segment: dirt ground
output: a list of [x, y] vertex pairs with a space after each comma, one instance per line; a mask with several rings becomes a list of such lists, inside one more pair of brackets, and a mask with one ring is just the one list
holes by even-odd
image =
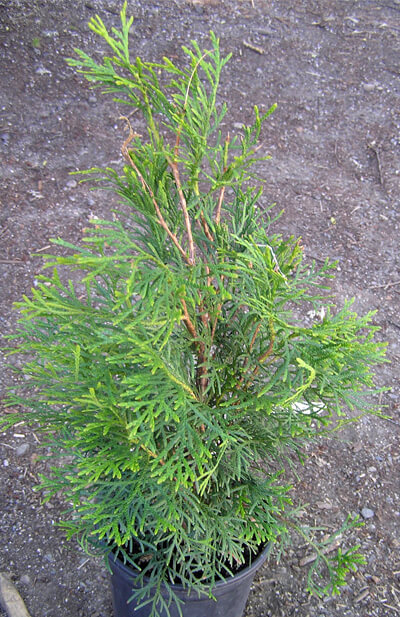
[[[382, 328], [380, 337], [388, 341], [390, 363], [379, 370], [378, 383], [393, 386], [381, 399], [391, 420], [367, 419], [335, 441], [312, 447], [297, 484], [296, 499], [310, 504], [311, 517], [335, 529], [350, 513], [363, 513], [366, 525], [355, 533], [367, 560], [338, 597], [319, 600], [304, 593], [306, 547], [297, 542], [278, 565], [273, 559], [259, 573], [248, 604], [247, 617], [382, 617], [400, 615], [400, 503], [399, 444], [400, 274], [399, 249], [400, 196], [400, 0], [253, 0], [205, 1], [129, 0], [128, 13], [135, 16], [131, 45], [137, 55], [156, 60], [165, 55], [180, 58], [180, 47], [192, 37], [205, 47], [210, 28], [221, 37], [223, 51], [234, 54], [224, 73], [221, 97], [231, 106], [225, 129], [234, 131], [251, 118], [252, 104], [266, 110], [276, 101], [279, 107], [263, 132], [263, 148], [273, 159], [265, 163], [263, 206], [274, 202], [286, 212], [276, 225], [284, 234], [301, 234], [307, 257], [322, 261], [327, 255], [338, 260], [335, 288], [341, 303], [345, 297], [354, 297], [356, 311], [378, 310], [374, 321]], [[33, 286], [42, 261], [31, 253], [46, 252], [51, 237], [61, 236], [77, 242], [91, 215], [107, 216], [113, 204], [108, 193], [90, 192], [87, 185], [79, 185], [69, 172], [95, 165], [117, 164], [123, 132], [118, 109], [68, 68], [63, 58], [73, 55], [73, 47], [98, 50], [101, 46], [86, 26], [96, 12], [110, 25], [118, 25], [121, 3], [113, 0], [0, 0], [1, 200], [0, 222], [1, 332], [11, 332], [16, 321], [10, 306]], [[39, 437], [21, 425], [0, 436], [0, 571], [9, 572], [33, 617], [110, 617], [112, 613], [108, 576], [101, 562], [86, 556], [80, 548], [67, 542], [55, 525], [64, 506], [56, 499], [44, 506], [33, 488], [44, 464], [38, 461]], [[13, 381], [3, 363], [0, 372], [1, 391]]]

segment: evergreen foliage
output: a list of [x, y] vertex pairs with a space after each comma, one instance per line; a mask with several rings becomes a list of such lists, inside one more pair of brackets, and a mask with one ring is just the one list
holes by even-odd
[[[137, 135], [125, 118], [129, 133], [122, 147], [124, 170], [94, 168], [82, 173], [118, 194], [125, 207], [111, 221], [95, 219], [78, 247], [60, 239], [53, 241], [64, 249], [64, 256], [46, 255], [44, 264], [50, 273], [42, 275], [36, 288], [16, 306], [22, 315], [11, 348], [26, 356], [19, 390], [10, 394], [10, 405], [21, 405], [21, 412], [6, 415], [4, 426], [24, 419], [44, 431], [53, 457], [59, 457], [42, 486], [48, 498], [61, 490], [70, 506], [63, 523], [69, 538], [76, 536], [85, 547], [104, 544], [141, 570], [143, 586], [135, 595], [146, 603], [149, 589], [165, 581], [173, 601], [172, 581], [209, 593], [212, 583], [230, 573], [268, 542], [283, 542], [296, 524], [291, 521], [291, 488], [282, 477], [290, 451], [300, 454], [302, 444], [364, 414], [377, 412], [367, 396], [374, 392], [373, 367], [384, 360], [384, 345], [374, 341], [373, 313], [360, 318], [351, 309], [351, 302], [338, 311], [326, 294], [334, 263], [305, 263], [300, 240], [271, 232], [270, 212], [258, 208], [261, 192], [254, 164], [266, 158], [259, 155], [258, 140], [263, 124], [275, 107], [262, 114], [255, 106], [253, 123], [233, 138], [222, 129], [227, 106], [218, 101], [220, 74], [229, 57], [221, 57], [218, 39], [211, 33], [211, 48], [203, 52], [194, 41], [183, 50], [188, 62], [183, 68], [165, 58], [159, 64], [129, 57], [128, 35], [132, 20], [126, 20], [126, 3], [121, 13], [122, 30], [109, 32], [99, 17], [91, 19], [90, 28], [107, 42], [112, 53], [98, 62], [81, 50], [70, 61], [89, 81], [144, 116], [148, 133]], [[332, 576], [318, 591], [336, 591], [360, 557], [353, 548], [327, 559], [323, 547], [314, 546], [317, 554], [309, 580], [310, 588], [318, 589], [313, 576], [321, 564]], [[309, 310], [325, 310], [323, 319], [308, 326], [303, 317]], [[81, 272], [79, 284], [66, 280], [63, 269]], [[155, 616], [165, 602], [157, 591], [152, 601]]]

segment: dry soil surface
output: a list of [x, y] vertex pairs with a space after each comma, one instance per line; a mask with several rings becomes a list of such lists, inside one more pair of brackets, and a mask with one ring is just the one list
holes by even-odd
[[[252, 104], [266, 110], [275, 101], [279, 106], [262, 135], [264, 151], [272, 156], [262, 171], [266, 179], [262, 207], [274, 202], [285, 212], [277, 225], [283, 233], [301, 235], [307, 256], [321, 261], [327, 256], [338, 259], [336, 289], [340, 301], [354, 296], [356, 311], [378, 310], [374, 319], [381, 328], [380, 337], [388, 341], [391, 364], [379, 369], [378, 382], [393, 388], [380, 398], [392, 420], [367, 419], [335, 441], [313, 447], [297, 482], [297, 499], [309, 503], [312, 518], [334, 528], [350, 513], [363, 513], [366, 525], [355, 534], [368, 561], [349, 581], [341, 596], [321, 601], [304, 593], [305, 568], [300, 565], [308, 549], [298, 541], [278, 565], [273, 559], [260, 572], [249, 600], [246, 617], [386, 617], [400, 614], [399, 388], [400, 280], [399, 246], [400, 114], [400, 4], [399, 0], [247, 0], [239, 1], [129, 0], [128, 12], [135, 16], [131, 45], [137, 55], [156, 60], [165, 55], [179, 59], [182, 45], [192, 38], [205, 46], [210, 28], [220, 36], [223, 51], [234, 54], [224, 73], [221, 96], [231, 106], [225, 130], [240, 131], [241, 122], [250, 121]], [[101, 47], [86, 25], [96, 12], [110, 25], [118, 25], [121, 3], [114, 0], [0, 0], [1, 49], [0, 80], [1, 223], [0, 240], [0, 320], [3, 333], [12, 332], [16, 320], [10, 306], [33, 286], [42, 262], [31, 254], [46, 251], [52, 237], [61, 236], [77, 242], [91, 215], [108, 216], [113, 205], [109, 195], [91, 191], [68, 174], [73, 170], [118, 162], [123, 132], [118, 109], [66, 66], [64, 58], [72, 55], [74, 47], [95, 51]], [[33, 617], [111, 617], [112, 611], [107, 575], [102, 564], [66, 541], [55, 525], [64, 506], [56, 499], [45, 505], [32, 489], [44, 464], [38, 461], [39, 437], [22, 426], [0, 436], [0, 571], [10, 572]], [[2, 365], [0, 381], [3, 390], [12, 383], [9, 371]]]

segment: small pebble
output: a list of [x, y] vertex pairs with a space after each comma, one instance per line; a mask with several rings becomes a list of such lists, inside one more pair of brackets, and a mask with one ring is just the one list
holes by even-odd
[[72, 189], [77, 187], [77, 181], [73, 179], [71, 179], [67, 181], [66, 186], [67, 188]]
[[15, 453], [17, 457], [19, 457], [25, 455], [29, 449], [29, 445], [28, 443], [24, 443], [22, 444], [16, 448]]
[[51, 75], [51, 71], [47, 69], [43, 66], [39, 66], [36, 70], [35, 73], [39, 75]]
[[376, 84], [374, 83], [365, 83], [363, 84], [363, 88], [366, 92], [370, 92], [374, 90], [376, 86]]
[[21, 584], [28, 585], [31, 583], [31, 579], [30, 579], [29, 575], [25, 574], [26, 575], [21, 576], [20, 581]]
[[365, 507], [361, 510], [361, 515], [364, 519], [368, 519], [373, 518], [375, 514], [373, 510], [369, 508]]
[[239, 122], [234, 122], [233, 125], [234, 128], [238, 130], [243, 128], [243, 123]]
[[9, 465], [9, 461], [6, 459], [4, 459], [3, 462], [3, 466], [8, 467]]

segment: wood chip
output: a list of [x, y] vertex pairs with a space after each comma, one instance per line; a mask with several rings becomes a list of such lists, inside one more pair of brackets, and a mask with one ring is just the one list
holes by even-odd
[[0, 605], [9, 617], [31, 617], [27, 610], [25, 605], [21, 597], [9, 577], [6, 573], [0, 573]]
[[316, 505], [318, 509], [323, 510], [329, 510], [333, 509], [333, 504], [327, 501], [326, 502], [318, 501], [317, 501], [315, 505]]
[[364, 589], [355, 599], [355, 603], [359, 603], [369, 596], [370, 592], [368, 588], [366, 589]]

